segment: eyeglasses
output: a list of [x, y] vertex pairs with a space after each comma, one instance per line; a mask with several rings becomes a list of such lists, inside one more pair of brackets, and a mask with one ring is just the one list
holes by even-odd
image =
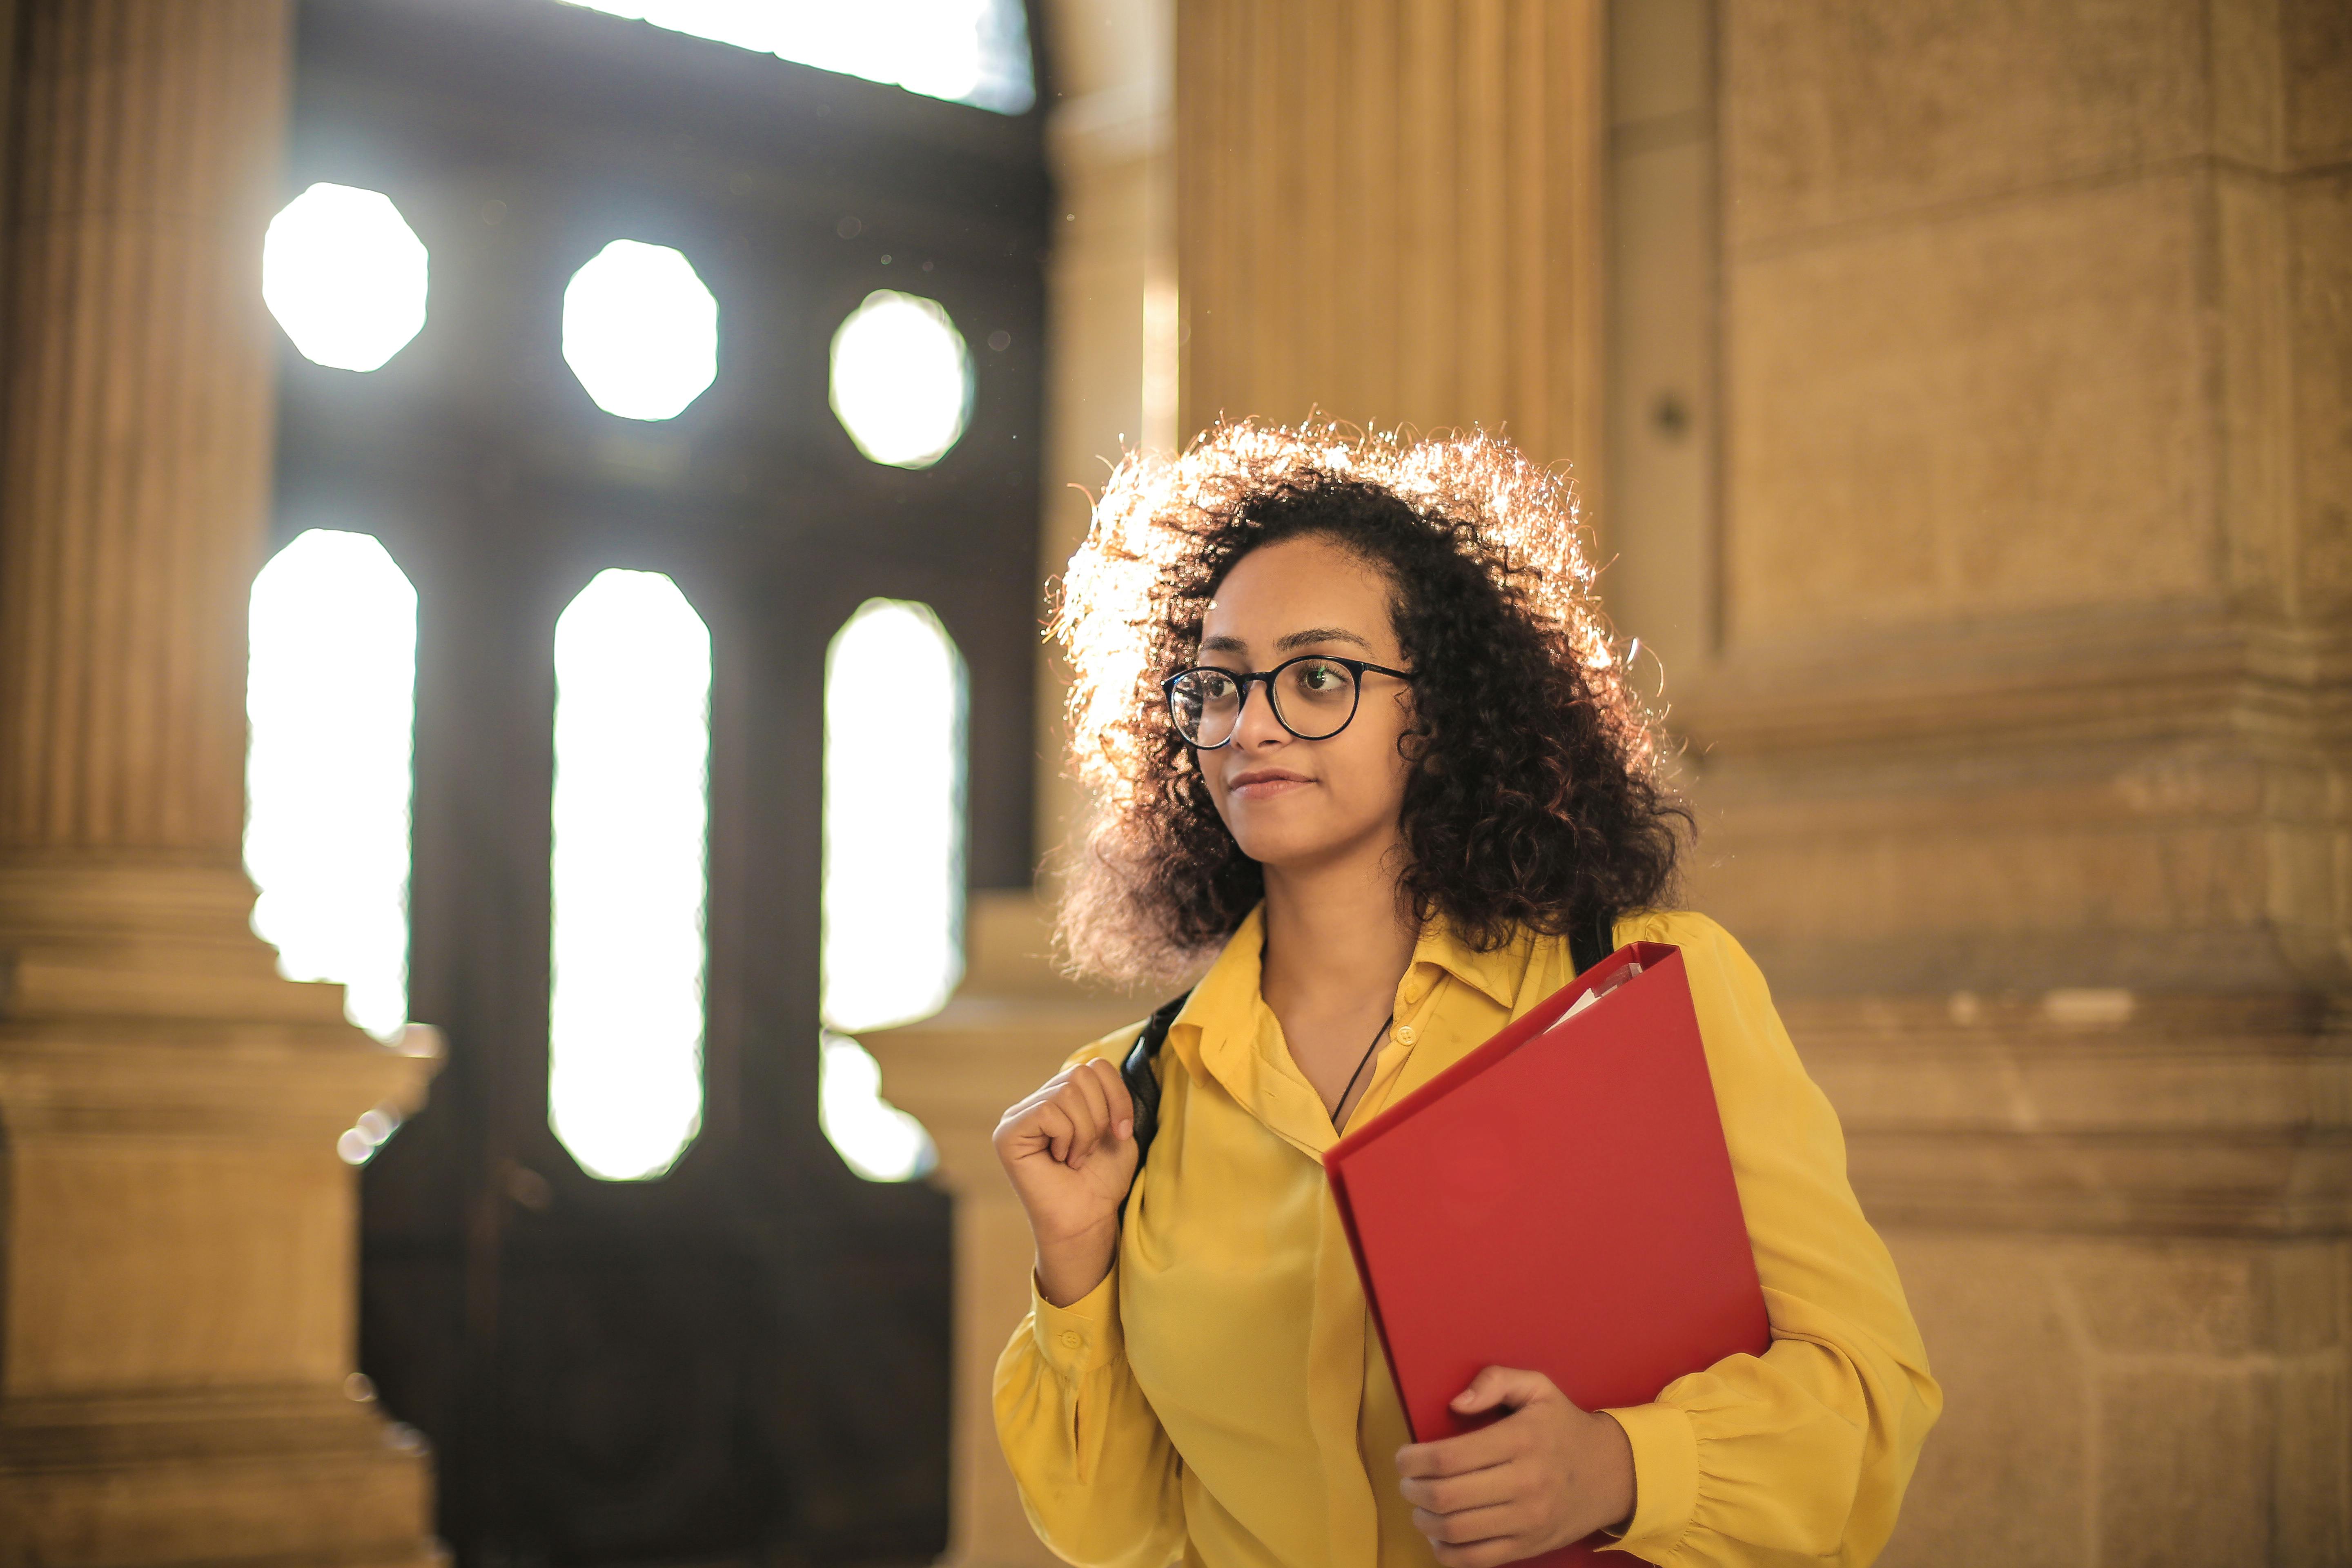
[[1368, 671], [1411, 682], [1410, 673], [1363, 661], [1325, 655], [1303, 655], [1266, 671], [1238, 672], [1208, 666], [1191, 668], [1168, 678], [1161, 684], [1174, 727], [1188, 744], [1201, 750], [1216, 750], [1233, 742], [1253, 683], [1265, 684], [1273, 715], [1287, 732], [1302, 740], [1327, 739], [1346, 728], [1357, 712], [1363, 674]]

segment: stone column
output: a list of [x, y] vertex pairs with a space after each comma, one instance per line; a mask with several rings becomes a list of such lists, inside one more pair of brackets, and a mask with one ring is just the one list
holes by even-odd
[[956, 998], [933, 1018], [863, 1038], [883, 1068], [883, 1093], [892, 1103], [916, 1116], [932, 1135], [940, 1158], [931, 1179], [955, 1197], [950, 1537], [941, 1568], [1051, 1568], [1057, 1561], [1033, 1532], [994, 1434], [992, 1394], [993, 1367], [1027, 1307], [1034, 1250], [1027, 1221], [994, 1152], [992, 1135], [1004, 1110], [1052, 1077], [1067, 1055], [1148, 1013], [1153, 1002], [1081, 992], [1058, 976], [1047, 958], [1050, 926], [1040, 905], [1024, 893], [996, 893], [975, 900], [968, 924], [972, 965]]
[[[1123, 453], [1139, 447], [1164, 451], [1175, 447], [1178, 341], [1173, 230], [1171, 0], [1054, 0], [1051, 9], [1058, 98], [1047, 119], [1047, 145], [1059, 203], [1047, 281], [1050, 345], [1039, 575], [1049, 583], [1062, 572], [1091, 524], [1091, 499]], [[1034, 841], [1047, 853], [1065, 844], [1082, 808], [1074, 785], [1059, 768], [1068, 673], [1056, 657], [1040, 658], [1037, 715], [1039, 754], [1057, 763], [1040, 772]]]
[[2344, 437], [2352, 315], [2352, 40], [2340, 6], [2294, 0], [2151, 0], [2120, 26], [2105, 6], [1625, 0], [1612, 7], [1616, 255], [1612, 613], [1655, 649], [1704, 828], [1688, 896], [1743, 938], [1773, 981], [1798, 1046], [1844, 1117], [1853, 1183], [1894, 1249], [1948, 1400], [1884, 1563], [2339, 1563], [2352, 1557], [2352, 1053], [2343, 998], [2352, 990], [2351, 452]]
[[1331, 0], [1267, 6], [1252, 0], [1180, 0], [1177, 10], [1178, 249], [1182, 330], [1181, 420], [1188, 437], [1221, 414], [1297, 420], [1314, 409], [1355, 424], [1500, 429], [1541, 462], [1572, 461], [1589, 493], [1600, 461], [1601, 6], [1592, 0]]
[[5, 275], [7, 384], [0, 457], [0, 1126], [7, 1207], [0, 1229], [0, 1563], [431, 1562], [428, 1467], [415, 1437], [379, 1418], [354, 1374], [355, 1173], [336, 1156], [336, 1136], [371, 1105], [418, 1103], [431, 1063], [380, 1047], [342, 1020], [341, 987], [287, 983], [247, 922], [254, 894], [240, 868], [246, 599], [263, 537], [270, 476], [273, 333], [258, 298], [258, 240], [278, 191], [291, 21], [286, 0], [34, 0], [18, 7]]

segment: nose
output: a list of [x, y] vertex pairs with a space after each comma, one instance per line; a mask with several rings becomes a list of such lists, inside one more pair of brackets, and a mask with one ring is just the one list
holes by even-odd
[[1273, 712], [1270, 682], [1252, 680], [1244, 694], [1243, 705], [1236, 721], [1234, 742], [1241, 749], [1252, 749], [1263, 745], [1286, 742], [1292, 738]]

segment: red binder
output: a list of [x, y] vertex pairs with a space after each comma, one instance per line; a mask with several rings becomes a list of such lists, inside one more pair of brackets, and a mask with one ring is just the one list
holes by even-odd
[[[1621, 950], [1327, 1152], [1324, 1162], [1415, 1441], [1454, 1436], [1493, 1417], [1456, 1418], [1448, 1404], [1487, 1364], [1539, 1370], [1584, 1409], [1646, 1404], [1672, 1381], [1737, 1352], [1762, 1353], [1770, 1332], [1679, 948], [1642, 942]], [[1602, 1563], [1596, 1537], [1532, 1560], [1545, 1564]], [[1591, 991], [1601, 993], [1572, 1018], [1569, 1009]]]

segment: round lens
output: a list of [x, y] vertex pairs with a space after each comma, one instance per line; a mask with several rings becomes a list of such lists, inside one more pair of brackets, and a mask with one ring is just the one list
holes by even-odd
[[1223, 671], [1202, 668], [1185, 672], [1170, 688], [1171, 714], [1180, 732], [1189, 743], [1214, 748], [1224, 743], [1233, 733], [1240, 709], [1238, 682]]
[[1353, 714], [1357, 690], [1355, 674], [1348, 666], [1326, 659], [1306, 658], [1288, 664], [1279, 672], [1276, 683], [1276, 701], [1281, 719], [1302, 739], [1324, 739], [1344, 727]]

